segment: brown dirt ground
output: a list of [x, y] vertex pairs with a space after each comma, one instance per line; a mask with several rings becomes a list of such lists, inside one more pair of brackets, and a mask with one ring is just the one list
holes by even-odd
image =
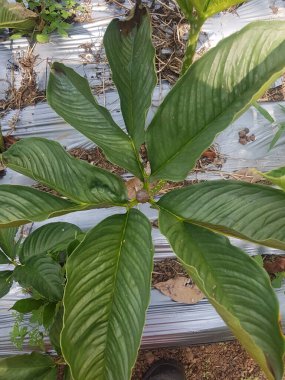
[[259, 367], [247, 354], [237, 341], [231, 342], [219, 343], [196, 346], [184, 347], [164, 348], [149, 350], [140, 350], [138, 359], [133, 371], [132, 380], [141, 380], [144, 374], [154, 361], [161, 359], [173, 359], [178, 361], [184, 366], [187, 380], [266, 380], [266, 379]]
[[[257, 364], [250, 358], [246, 352], [237, 341], [209, 344], [197, 346], [163, 348], [148, 350], [140, 350], [136, 364], [133, 371], [132, 380], [141, 380], [143, 375], [154, 362], [161, 359], [173, 359], [181, 363], [185, 367], [186, 380], [266, 380], [266, 378]], [[184, 276], [188, 277], [181, 264], [175, 259], [167, 259], [155, 262], [152, 278], [153, 285], [159, 282], [168, 280], [177, 276]], [[265, 268], [267, 262], [272, 262], [279, 259], [278, 255], [274, 258], [265, 256], [264, 258]]]

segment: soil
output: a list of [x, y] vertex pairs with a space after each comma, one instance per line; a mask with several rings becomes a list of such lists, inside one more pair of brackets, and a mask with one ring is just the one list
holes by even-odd
[[[189, 277], [187, 273], [184, 269], [182, 265], [176, 258], [165, 258], [167, 259], [156, 261], [154, 263], [152, 278], [152, 285], [172, 279], [179, 276]], [[268, 272], [269, 275], [274, 275], [275, 273], [284, 272], [285, 270], [285, 257], [278, 255], [262, 255], [264, 269]], [[156, 220], [152, 222], [153, 227], [157, 227], [157, 222]]]
[[196, 346], [152, 349], [154, 350], [140, 350], [136, 365], [135, 366], [133, 372], [132, 380], [142, 380], [143, 375], [153, 362], [160, 359], [173, 359], [181, 363], [185, 367], [186, 380], [266, 380], [266, 379], [259, 367], [248, 355], [244, 349], [240, 345], [236, 340], [232, 342], [219, 343]]
[[95, 147], [90, 149], [76, 148], [70, 150], [67, 152], [73, 156], [73, 157], [86, 161], [95, 166], [106, 170], [112, 173], [120, 175], [121, 175], [127, 172], [126, 171], [120, 167], [109, 162], [102, 151], [99, 147]]
[[260, 99], [260, 101], [269, 101], [273, 102], [284, 101], [285, 99], [285, 74], [284, 74], [281, 79], [282, 79], [282, 84], [276, 87], [268, 89], [265, 93]]
[[176, 277], [178, 276], [182, 276], [189, 277], [187, 273], [179, 262], [175, 259], [167, 259], [163, 260], [157, 261], [154, 263], [154, 267], [152, 277], [152, 285], [154, 285], [160, 282], [163, 282]]

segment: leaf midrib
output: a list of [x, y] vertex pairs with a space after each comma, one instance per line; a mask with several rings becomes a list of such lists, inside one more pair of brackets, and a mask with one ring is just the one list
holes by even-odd
[[[122, 231], [120, 245], [118, 251], [118, 256], [115, 274], [115, 277], [113, 283], [114, 284], [111, 299], [111, 306], [108, 314], [107, 325], [107, 330], [105, 344], [103, 355], [105, 364], [107, 361], [106, 360], [106, 356], [108, 348], [110, 329], [110, 322], [111, 318], [109, 316], [113, 314], [114, 302], [115, 294], [117, 289], [115, 285], [116, 285], [119, 268], [121, 256], [123, 245], [124, 239], [126, 232], [129, 216], [130, 212], [129, 210], [126, 214], [125, 218], [126, 218]], [[107, 370], [107, 366], [105, 365], [103, 374], [106, 375]]]
[[[159, 166], [151, 175], [152, 177], [161, 171], [161, 169], [168, 165], [169, 162], [174, 160], [188, 144], [192, 143], [192, 141], [199, 137], [203, 132], [207, 129], [220, 118], [224, 116], [227, 112], [230, 107], [231, 109], [237, 101], [235, 100], [234, 102], [230, 103], [226, 109], [223, 112], [219, 113], [215, 119], [210, 121], [210, 123], [206, 124], [197, 134], [181, 146], [180, 149]], [[269, 84], [273, 82], [284, 70], [282, 69], [277, 72], [273, 73], [267, 81], [252, 95], [250, 100], [238, 111], [233, 115], [232, 119], [228, 124], [228, 126], [248, 108], [254, 100], [258, 97], [260, 92], [267, 88]], [[217, 134], [221, 133], [225, 129], [224, 127], [221, 131], [217, 132]], [[249, 88], [244, 95], [249, 92]], [[180, 80], [182, 84], [182, 77]], [[192, 169], [190, 167], [189, 171]]]

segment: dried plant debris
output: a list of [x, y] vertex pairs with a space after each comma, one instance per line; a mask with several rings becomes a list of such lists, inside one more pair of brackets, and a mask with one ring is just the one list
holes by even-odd
[[257, 172], [256, 169], [252, 168], [244, 168], [229, 174], [226, 176], [230, 179], [234, 179], [236, 180], [243, 181], [251, 183], [257, 183], [270, 184], [270, 182]]
[[268, 256], [265, 256], [263, 259], [263, 265], [265, 269], [269, 274], [273, 274], [285, 271], [285, 257], [281, 256], [272, 255]]
[[200, 158], [196, 163], [196, 165], [194, 169], [194, 172], [200, 171], [204, 171], [209, 170], [209, 166], [213, 166], [216, 170], [216, 168], [221, 169], [226, 160], [225, 156], [224, 156], [219, 152], [219, 148], [217, 144], [213, 144], [215, 145], [210, 146], [207, 150], [203, 152]]
[[136, 198], [137, 192], [139, 192], [143, 187], [143, 183], [137, 178], [135, 177], [131, 179], [126, 181], [126, 185], [128, 194], [128, 199], [131, 199], [129, 200]]
[[166, 259], [162, 260], [156, 261], [154, 263], [154, 267], [152, 275], [152, 285], [154, 286], [158, 283], [166, 281], [170, 279], [174, 279], [178, 276], [188, 277], [187, 273], [181, 264], [175, 259]]
[[32, 187], [43, 192], [51, 194], [57, 196], [61, 197], [61, 194], [54, 190], [40, 183], [35, 183], [37, 184], [32, 185]]
[[268, 89], [260, 99], [260, 101], [276, 102], [285, 100], [285, 73], [281, 78], [281, 84], [275, 87]]
[[[177, 4], [171, 0], [166, 0], [148, 1], [146, 0], [142, 2], [149, 8], [152, 20], [153, 38], [153, 43], [156, 50], [156, 68], [160, 79], [164, 79], [173, 84], [177, 81], [182, 67], [182, 63], [186, 47], [189, 31], [189, 23], [181, 12]], [[106, 2], [122, 9], [127, 13], [129, 8], [124, 5], [125, 0], [107, 0]]]
[[254, 134], [250, 134], [250, 130], [248, 128], [244, 128], [238, 132], [239, 139], [239, 143], [243, 145], [247, 145], [245, 144], [252, 142], [256, 140], [256, 138]]
[[68, 151], [68, 153], [72, 155], [74, 157], [88, 162], [93, 165], [101, 168], [113, 173], [120, 175], [124, 174], [126, 171], [122, 168], [109, 162], [106, 158], [103, 152], [99, 147], [95, 147], [95, 148], [88, 149], [80, 148], [74, 148]]
[[169, 280], [155, 284], [154, 287], [174, 301], [187, 304], [195, 304], [204, 298], [204, 295], [193, 282], [189, 278], [185, 277], [181, 277], [180, 276]]
[[[7, 78], [7, 82], [9, 83], [8, 90], [7, 88], [5, 99], [0, 100], [0, 116], [3, 116], [7, 112], [14, 109], [21, 109], [27, 106], [36, 104], [36, 103], [45, 99], [45, 95], [43, 91], [39, 91], [36, 80], [35, 65], [37, 64], [38, 56], [33, 54], [33, 49], [29, 48], [27, 52], [22, 52], [20, 56], [14, 58], [14, 62], [10, 64], [9, 70], [10, 74], [10, 78]], [[15, 72], [19, 72], [21, 76], [21, 82], [19, 86], [16, 86], [15, 79]], [[16, 124], [17, 120], [13, 123]]]

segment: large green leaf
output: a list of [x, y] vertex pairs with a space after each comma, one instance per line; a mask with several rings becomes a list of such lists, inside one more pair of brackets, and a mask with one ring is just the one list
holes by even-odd
[[170, 212], [179, 218], [212, 230], [243, 239], [249, 240], [264, 245], [285, 250], [285, 194], [281, 191], [267, 186], [254, 184], [238, 181], [209, 181], [173, 191], [162, 197], [158, 204], [161, 208]]
[[281, 167], [265, 173], [259, 172], [257, 173], [263, 176], [274, 184], [278, 186], [284, 191], [285, 191], [285, 167]]
[[150, 285], [153, 255], [153, 249], [151, 237], [151, 227], [147, 218], [138, 210], [132, 209], [123, 215], [115, 215], [106, 219], [89, 232], [78, 248], [72, 253], [67, 263], [67, 283], [64, 296], [64, 326], [61, 337], [61, 345], [63, 354], [70, 367], [74, 380], [126, 380], [130, 378], [132, 368], [134, 364], [139, 346], [150, 296]]
[[62, 299], [63, 293], [63, 287], [64, 279], [62, 274], [60, 265], [51, 258], [47, 256], [37, 255], [39, 256], [33, 256], [26, 260], [25, 264], [20, 266], [19, 264], [14, 271], [14, 279], [22, 286], [26, 288], [30, 288], [31, 287], [47, 299], [51, 301], [58, 301]]
[[107, 56], [112, 72], [112, 77], [119, 93], [122, 112], [127, 129], [133, 140], [138, 150], [145, 139], [145, 127], [146, 115], [151, 103], [153, 91], [157, 81], [154, 62], [155, 54], [155, 50], [152, 44], [151, 35], [151, 26], [150, 17], [145, 7], [138, 5], [133, 8], [131, 17], [124, 21], [115, 18], [109, 25], [104, 36], [104, 44]]
[[56, 190], [74, 201], [78, 203], [86, 203], [101, 206], [112, 204], [124, 204], [127, 200], [126, 188], [122, 180], [115, 175], [81, 160], [75, 158], [68, 154], [60, 144], [56, 142], [41, 138], [28, 138], [21, 140], [4, 153], [2, 157], [4, 164], [12, 169], [30, 177]]
[[[205, 19], [213, 15], [229, 8], [232, 6], [246, 2], [243, 0], [177, 0], [178, 5], [183, 9], [181, 10], [189, 9], [190, 6], [194, 7], [198, 14], [200, 18]], [[189, 16], [188, 12], [185, 13], [187, 17]]]
[[251, 23], [240, 31], [223, 40], [190, 67], [173, 88], [159, 108], [146, 134], [147, 138], [148, 153], [152, 170], [152, 179], [162, 178], [176, 181], [183, 180], [201, 154], [212, 142], [216, 135], [224, 129], [247, 109], [285, 69], [285, 22], [277, 21], [262, 21]]
[[45, 355], [35, 352], [34, 352], [29, 355], [27, 354], [23, 355], [19, 355], [7, 358], [0, 359], [0, 380], [56, 380], [57, 376], [56, 375], [57, 371], [55, 363], [49, 356]]
[[228, 239], [204, 228], [187, 223], [178, 219], [169, 213], [162, 211], [159, 218], [159, 223], [161, 231], [168, 239], [174, 251], [182, 262], [189, 274], [196, 284], [208, 298], [215, 308], [250, 354], [259, 364], [270, 380], [281, 380], [283, 373], [284, 340], [279, 323], [279, 306], [277, 298], [271, 286], [269, 276], [259, 265], [240, 249], [231, 245]]
[[0, 298], [6, 295], [9, 291], [12, 285], [13, 281], [13, 271], [6, 270], [4, 271], [0, 271]]
[[0, 28], [14, 28], [18, 30], [25, 31], [23, 30], [31, 31], [35, 28], [37, 19], [37, 14], [27, 9], [21, 4], [10, 3], [5, 0], [0, 0]]
[[15, 258], [16, 252], [16, 247], [15, 236], [17, 232], [18, 228], [0, 228], [0, 251], [2, 250], [6, 256], [7, 256], [12, 259]]
[[47, 90], [47, 98], [50, 105], [64, 120], [99, 146], [104, 152], [107, 158], [112, 162], [127, 169], [138, 177], [142, 178], [142, 169], [133, 143], [129, 136], [124, 133], [114, 121], [107, 109], [99, 105], [92, 94], [87, 80], [79, 75], [72, 69], [67, 67], [60, 63], [54, 63], [52, 67]]
[[13, 185], [0, 185], [0, 227], [14, 226], [18, 226], [26, 223], [45, 220], [46, 219], [64, 214], [88, 208], [88, 205], [79, 205], [69, 201], [35, 189], [23, 186]]
[[56, 222], [54, 223], [50, 223], [41, 227], [37, 229], [28, 236], [25, 240], [20, 250], [19, 255], [21, 262], [23, 263], [31, 256], [44, 254], [55, 251], [60, 250], [65, 250], [81, 231], [79, 227], [70, 223], [62, 222]]

